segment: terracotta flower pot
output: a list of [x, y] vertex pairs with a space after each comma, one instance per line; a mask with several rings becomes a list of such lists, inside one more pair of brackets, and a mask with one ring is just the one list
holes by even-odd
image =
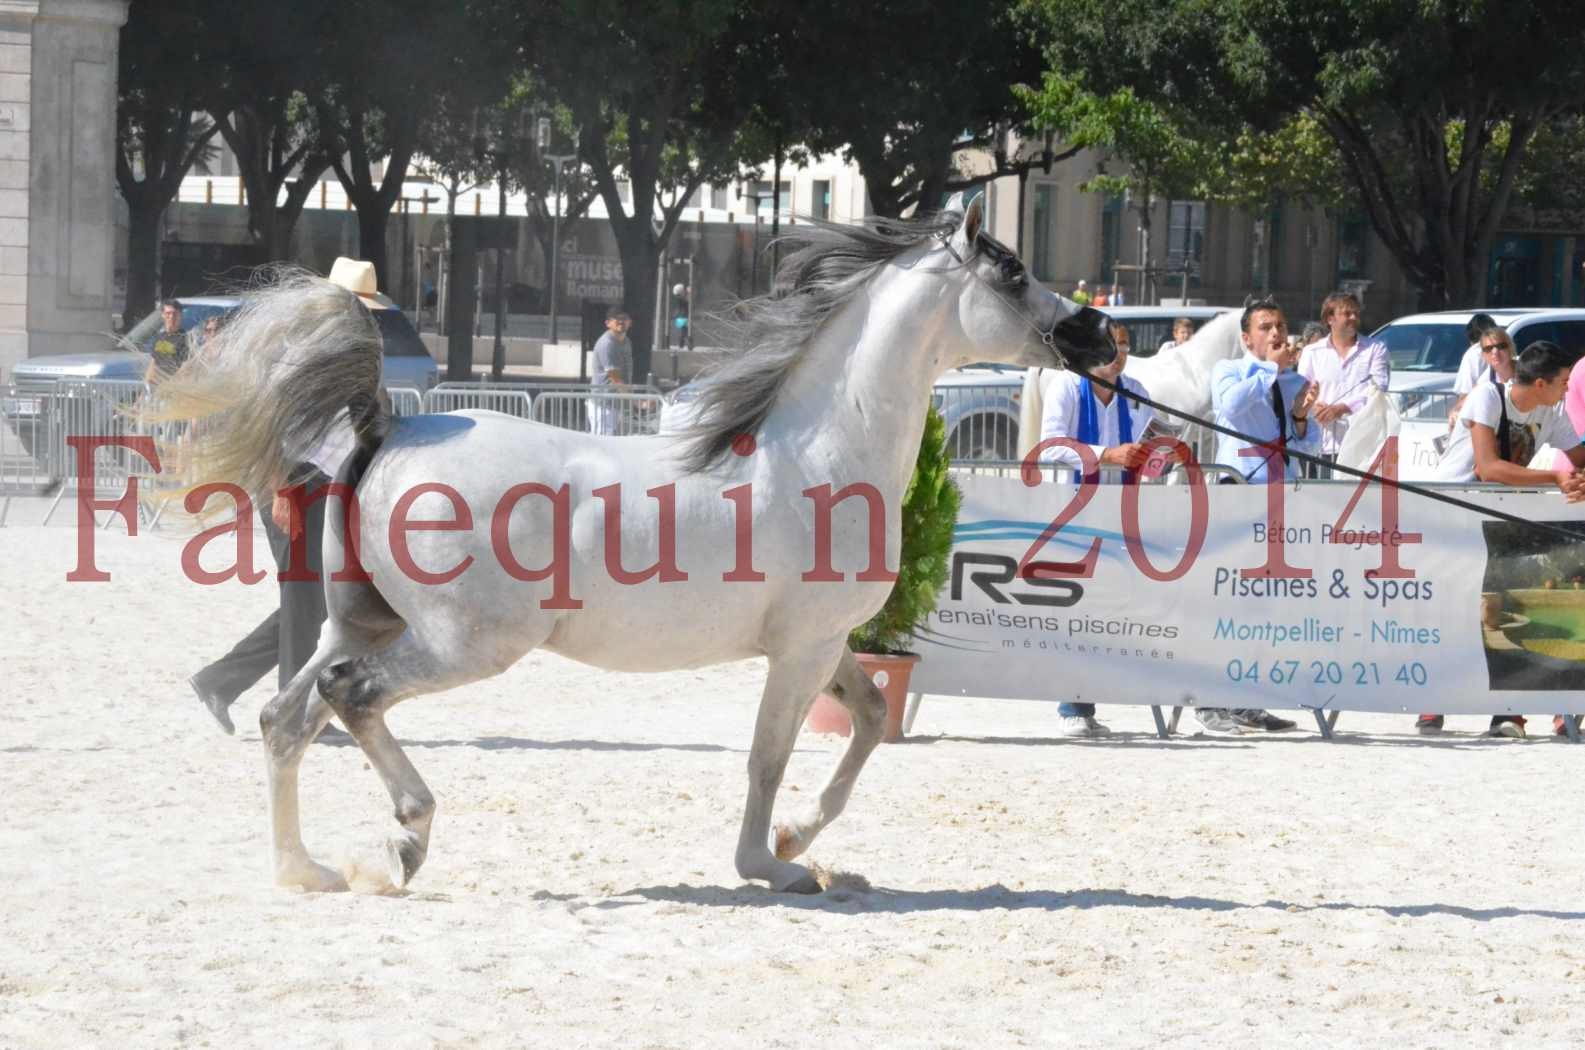
[[[882, 692], [886, 701], [887, 712], [883, 742], [896, 742], [902, 739], [902, 726], [908, 694], [908, 684], [912, 668], [920, 659], [916, 654], [903, 655], [858, 653], [857, 658], [861, 667]], [[851, 735], [851, 722], [847, 710], [834, 698], [823, 692], [816, 697], [805, 723], [813, 732]]]

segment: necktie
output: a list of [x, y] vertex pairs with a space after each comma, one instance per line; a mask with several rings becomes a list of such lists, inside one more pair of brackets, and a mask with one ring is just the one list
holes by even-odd
[[1271, 400], [1278, 426], [1278, 438], [1276, 444], [1281, 454], [1284, 467], [1288, 465], [1288, 456], [1286, 452], [1287, 430], [1287, 414], [1283, 397], [1280, 387], [1280, 382], [1274, 380], [1271, 390]]

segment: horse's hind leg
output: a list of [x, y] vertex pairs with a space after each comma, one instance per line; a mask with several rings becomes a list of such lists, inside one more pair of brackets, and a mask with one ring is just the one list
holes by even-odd
[[492, 661], [458, 647], [448, 647], [448, 655], [442, 657], [410, 628], [385, 650], [329, 667], [319, 676], [319, 692], [356, 740], [383, 781], [394, 806], [394, 816], [402, 829], [387, 842], [391, 883], [400, 888], [412, 878], [426, 858], [436, 800], [385, 724], [385, 712], [403, 699], [473, 681], [501, 671], [512, 661]]
[[301, 837], [297, 770], [304, 752], [330, 718], [330, 710], [317, 703], [310, 712], [307, 699], [321, 670], [349, 652], [361, 650], [328, 624], [315, 653], [280, 693], [261, 710], [259, 720], [267, 761], [274, 878], [278, 885], [310, 891], [346, 890], [346, 884], [339, 874], [311, 860]]
[[300, 827], [298, 770], [304, 752], [328, 722], [332, 713], [315, 690], [319, 673], [339, 659], [362, 654], [384, 643], [401, 629], [402, 623], [370, 584], [331, 582], [326, 591], [328, 618], [322, 626], [316, 650], [285, 688], [260, 711], [260, 727], [267, 758], [274, 875], [277, 885], [311, 891], [346, 890], [346, 884], [339, 874], [313, 861], [302, 842]]
[[886, 704], [881, 692], [863, 671], [852, 652], [844, 648], [839, 665], [826, 688], [849, 712], [853, 727], [850, 741], [823, 790], [800, 819], [778, 825], [776, 829], [775, 854], [781, 860], [791, 860], [804, 853], [821, 830], [840, 815], [846, 805], [859, 773], [881, 738], [885, 728]]
[[738, 873], [745, 878], [766, 880], [774, 890], [817, 894], [821, 889], [808, 868], [777, 858], [770, 850], [768, 839], [772, 809], [796, 736], [818, 689], [829, 680], [840, 655], [840, 642], [791, 656], [773, 655], [757, 718], [749, 761], [749, 790], [735, 859]]

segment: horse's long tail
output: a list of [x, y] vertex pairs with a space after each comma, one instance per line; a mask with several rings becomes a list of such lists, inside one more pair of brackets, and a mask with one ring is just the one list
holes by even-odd
[[191, 431], [179, 448], [180, 478], [187, 488], [213, 482], [232, 482], [257, 497], [289, 481], [292, 469], [322, 444], [344, 410], [355, 433], [360, 450], [372, 455], [388, 432], [390, 413], [380, 391], [382, 339], [367, 309], [348, 291], [296, 268], [281, 268], [245, 296], [244, 304], [215, 337], [177, 372], [159, 384], [141, 414], [145, 421], [193, 420]]

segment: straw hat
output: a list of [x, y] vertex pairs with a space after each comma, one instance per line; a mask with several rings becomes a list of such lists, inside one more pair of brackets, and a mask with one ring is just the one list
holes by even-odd
[[375, 268], [372, 262], [343, 257], [338, 257], [334, 262], [327, 280], [355, 294], [371, 309], [395, 309], [396, 305], [393, 300], [377, 291], [377, 277]]

